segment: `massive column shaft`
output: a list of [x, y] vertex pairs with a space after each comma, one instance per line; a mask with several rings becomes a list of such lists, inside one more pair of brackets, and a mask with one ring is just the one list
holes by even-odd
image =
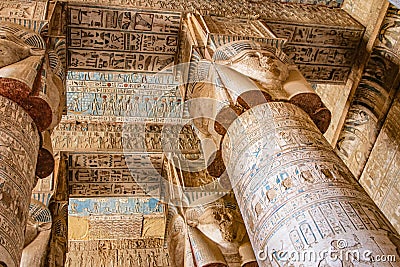
[[0, 221], [1, 225], [0, 230], [0, 263], [6, 264], [7, 267], [19, 266], [22, 251], [24, 244], [24, 233], [32, 189], [35, 182], [35, 170], [39, 146], [39, 133], [35, 124], [29, 114], [21, 107], [16, 103], [0, 95]]
[[[396, 251], [394, 231], [377, 207], [357, 182], [349, 170], [334, 152], [310, 118], [305, 112], [293, 104], [281, 102], [270, 102], [252, 108], [239, 116], [229, 127], [222, 146], [223, 156], [252, 244], [260, 266], [315, 266], [373, 266], [370, 260], [371, 256], [384, 255], [398, 255]], [[380, 262], [378, 266], [395, 266], [396, 263]], [[359, 254], [346, 255], [357, 250]]]
[[399, 85], [399, 66], [397, 57], [394, 53], [380, 49], [374, 49], [365, 70], [350, 107], [336, 145], [336, 151], [340, 157], [350, 169], [357, 179], [359, 179], [363, 171], [375, 142], [378, 135], [389, 110], [392, 101]]
[[49, 131], [58, 123], [61, 118], [63, 88], [61, 64], [57, 56], [49, 51], [43, 38], [37, 33], [17, 24], [5, 22], [0, 22], [0, 51], [2, 55], [0, 59], [0, 168], [0, 266], [5, 265], [9, 267], [19, 266], [25, 237], [25, 229], [28, 211], [32, 190], [36, 181], [36, 177], [43, 178], [51, 174], [54, 164], [49, 137]]

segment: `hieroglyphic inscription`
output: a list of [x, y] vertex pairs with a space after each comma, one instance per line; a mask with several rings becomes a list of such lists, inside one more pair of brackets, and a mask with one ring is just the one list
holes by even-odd
[[[145, 239], [151, 237], [164, 238], [165, 215], [160, 211], [163, 211], [163, 207], [157, 199], [142, 198], [89, 198], [81, 199], [71, 198], [69, 211], [68, 240], [99, 240], [110, 239], [114, 240], [129, 239]], [[84, 212], [81, 211], [82, 207], [86, 207]]]
[[87, 216], [120, 215], [157, 215], [161, 215], [164, 211], [164, 205], [160, 203], [158, 199], [152, 198], [139, 198], [129, 197], [107, 198], [71, 198], [69, 204], [69, 216], [78, 216], [83, 217]]
[[[389, 110], [389, 105], [392, 95], [398, 91], [398, 83], [397, 79], [399, 67], [399, 56], [400, 48], [398, 31], [400, 22], [399, 9], [390, 4], [378, 36], [378, 41], [372, 55], [369, 63], [363, 75], [365, 80], [374, 82], [375, 87], [359, 86], [356, 93], [358, 103], [358, 107], [362, 105], [370, 110], [370, 117], [375, 120], [371, 128], [372, 136], [371, 140], [367, 147], [370, 153], [365, 153], [362, 163], [366, 164], [363, 169], [356, 165], [361, 174], [360, 182], [365, 189], [378, 206], [385, 214], [397, 231], [400, 231], [400, 208], [398, 204], [400, 200], [400, 190], [398, 180], [400, 174], [399, 141], [398, 133], [400, 128], [398, 121], [398, 117], [400, 113], [399, 96], [396, 97]], [[341, 134], [348, 138], [352, 137], [349, 133]], [[357, 162], [353, 160], [349, 163], [355, 165]], [[378, 135], [379, 125], [383, 125]], [[386, 117], [384, 124], [381, 121]]]
[[400, 230], [400, 184], [398, 181], [400, 174], [400, 138], [399, 133], [400, 125], [398, 119], [400, 115], [400, 99], [397, 97], [389, 112], [387, 118], [381, 130], [373, 148], [367, 163], [361, 176], [360, 182], [375, 202], [382, 210], [391, 222], [398, 232]]
[[101, 250], [102, 248], [115, 249], [144, 249], [161, 248], [164, 244], [164, 240], [159, 238], [151, 238], [147, 239], [130, 239], [112, 240], [114, 241], [108, 240], [103, 240], [81, 241], [75, 241], [73, 240], [69, 242], [69, 249], [71, 252], [82, 251], [92, 251]]
[[2, 1], [0, 4], [0, 21], [5, 21], [15, 23], [32, 30], [38, 33], [42, 33], [47, 30], [48, 22], [46, 19], [47, 5], [47, 1], [42, 0], [38, 1]]
[[[240, 207], [255, 250], [269, 247], [268, 258], [275, 262], [272, 266], [288, 265], [295, 266], [314, 266], [316, 263], [300, 262], [292, 258], [277, 258], [272, 251], [304, 251], [308, 249], [315, 251], [338, 249], [348, 250], [354, 248], [373, 251], [380, 247], [385, 254], [397, 255], [396, 246], [389, 240], [387, 231], [394, 233], [394, 231], [368, 196], [359, 185], [343, 163], [336, 155], [308, 116], [298, 108], [290, 104], [274, 102], [257, 106], [242, 114], [229, 128], [223, 142], [223, 156]], [[342, 264], [368, 261], [366, 257], [358, 259], [340, 259]], [[347, 244], [341, 248], [333, 245], [339, 240], [345, 240]], [[327, 259], [321, 256], [317, 262], [321, 265], [325, 264]], [[267, 261], [259, 261], [260, 266], [269, 266]], [[376, 242], [370, 243], [371, 238]]]
[[258, 20], [236, 19], [235, 20], [213, 16], [203, 16], [204, 22], [207, 27], [207, 31], [213, 34], [217, 34], [235, 36], [258, 37], [272, 37], [272, 35], [266, 27]]
[[328, 27], [325, 25], [318, 26], [312, 25], [300, 25], [267, 20], [266, 24], [278, 37], [287, 39], [287, 43], [285, 46], [284, 51], [289, 57], [299, 68], [303, 75], [311, 82], [328, 82], [341, 83], [345, 82], [355, 59], [356, 54], [356, 50], [362, 38], [364, 31], [361, 25], [350, 27]]
[[[136, 239], [149, 237], [149, 230], [158, 237], [163, 237], [164, 233], [163, 226], [165, 221], [163, 213], [163, 206], [158, 199], [151, 198], [87, 198], [83, 199], [71, 198], [69, 206], [69, 240], [91, 240], [114, 239]], [[151, 225], [151, 221], [159, 223]]]
[[143, 55], [138, 53], [122, 52], [83, 51], [68, 49], [69, 57], [69, 67], [74, 69], [95, 70], [101, 70], [132, 71], [155, 72], [161, 71], [170, 64], [174, 62], [174, 56], [164, 55]]
[[93, 239], [120, 239], [128, 236], [134, 238], [140, 238], [141, 235], [142, 223], [143, 220], [142, 215], [109, 215], [105, 216], [101, 215], [99, 216], [90, 216], [88, 238]]
[[398, 40], [398, 26], [399, 20], [398, 9], [390, 6], [384, 19], [374, 48], [362, 75], [362, 77], [354, 96], [341, 133], [336, 144], [336, 151], [357, 178], [360, 178], [362, 172], [373, 147], [381, 127], [388, 112], [390, 105], [399, 86], [398, 75], [400, 62], [398, 53], [399, 49]]
[[[70, 41], [69, 48], [78, 48], [93, 49], [115, 51], [126, 51], [147, 53], [150, 52], [161, 53], [174, 55], [177, 51], [177, 35], [155, 36], [151, 34], [128, 33], [103, 30], [83, 29], [76, 29], [72, 28], [69, 33], [70, 37]], [[104, 36], [102, 41], [96, 41], [95, 37]]]
[[65, 265], [67, 267], [96, 266], [134, 267], [157, 267], [159, 266], [166, 267], [170, 266], [170, 258], [167, 249], [163, 247], [163, 239], [152, 238], [150, 239], [137, 239], [109, 240], [77, 241], [69, 241], [69, 251], [67, 261]]
[[308, 65], [299, 63], [297, 64], [298, 68], [302, 74], [307, 80], [307, 81], [321, 83], [329, 82], [330, 83], [343, 83], [347, 78], [350, 72], [351, 67], [328, 67], [316, 65]]
[[153, 75], [141, 73], [130, 74], [118, 73], [77, 72], [69, 71], [67, 79], [67, 115], [65, 119], [93, 120], [110, 121], [137, 121], [178, 122], [182, 115], [183, 109], [182, 100], [177, 82], [172, 74], [155, 74]]
[[318, 45], [322, 45], [334, 47], [353, 48], [357, 47], [363, 34], [363, 28], [360, 24], [358, 27], [345, 28], [345, 27], [333, 29], [334, 28], [320, 26], [320, 27], [304, 25], [299, 25], [287, 23], [285, 24], [272, 21], [267, 21], [266, 23], [271, 30], [279, 37], [287, 39], [288, 43], [293, 43], [307, 45], [311, 44]]
[[0, 4], [0, 17], [4, 17], [12, 19], [22, 19], [41, 20], [45, 20], [45, 15], [47, 3], [44, 1], [27, 2], [15, 1], [2, 1]]
[[9, 266], [19, 266], [24, 240], [24, 234], [31, 195], [35, 179], [35, 169], [39, 146], [39, 137], [37, 129], [31, 118], [25, 110], [16, 103], [6, 98], [0, 96], [0, 166], [0, 250], [1, 260]]
[[[176, 0], [172, 1], [154, 0], [79, 0], [79, 2], [102, 4], [111, 4], [115, 6], [125, 6], [141, 8], [147, 8], [188, 12], [197, 13], [204, 15], [215, 15], [224, 17], [245, 18], [256, 18], [254, 17], [279, 19], [300, 22], [306, 22], [318, 24], [341, 25], [353, 25], [357, 23], [348, 15], [339, 9], [334, 9], [324, 6], [324, 4], [331, 6], [339, 6], [344, 1], [338, 0], [324, 0], [320, 1], [316, 0], [299, 0], [289, 1], [283, 0], [274, 2], [268, 1], [247, 0], [237, 1], [204, 1], [200, 2], [193, 0]], [[299, 5], [298, 2], [310, 4], [322, 4], [320, 5]], [[285, 5], [278, 2], [287, 2]]]
[[137, 10], [129, 10], [114, 8], [110, 8], [86, 6], [77, 6], [69, 5], [69, 27], [90, 27], [114, 30], [121, 30], [142, 31], [150, 33], [173, 33], [177, 34], [179, 31], [180, 20], [181, 18], [179, 13], [167, 12], [153, 12]]
[[55, 150], [72, 151], [116, 151], [137, 152], [157, 152], [178, 150], [187, 153], [199, 153], [199, 141], [190, 126], [176, 125], [148, 124], [132, 123], [126, 124], [120, 123], [98, 122], [91, 123], [87, 122], [65, 121], [59, 124], [53, 133], [53, 146]]
[[318, 48], [293, 45], [288, 45], [285, 51], [293, 62], [303, 64], [301, 65], [312, 64], [318, 65], [323, 64], [327, 64], [333, 66], [340, 66], [347, 67], [351, 66], [354, 60], [355, 51], [354, 49], [340, 48], [326, 48], [316, 47]]
[[130, 10], [115, 8], [109, 8], [89, 6], [70, 5], [68, 9], [68, 14], [69, 22], [68, 26], [69, 64], [70, 68], [92, 70], [114, 70], [127, 71], [156, 72], [160, 71], [170, 64], [174, 62], [178, 44], [178, 35], [180, 28], [181, 14], [176, 12], [163, 12], [139, 10]]
[[140, 153], [134, 154], [86, 154], [78, 154], [74, 153], [69, 155], [69, 192], [71, 196], [140, 196], [145, 197], [147, 193], [160, 198], [162, 177], [160, 176], [162, 163], [162, 154], [144, 154]]
[[331, 27], [325, 24], [317, 26], [314, 24], [304, 23], [300, 24], [288, 21], [276, 20], [269, 18], [265, 18], [265, 20], [249, 20], [243, 19], [221, 18], [214, 16], [202, 16], [200, 20], [196, 14], [197, 21], [193, 27], [198, 28], [198, 33], [203, 42], [208, 43], [212, 49], [227, 43], [243, 39], [253, 39], [259, 42], [265, 42], [275, 35], [283, 40], [288, 40], [284, 47], [284, 51], [295, 64], [298, 65], [304, 76], [309, 80], [315, 82], [328, 82], [341, 83], [345, 82], [355, 59], [356, 51], [361, 40], [364, 30], [361, 25], [354, 25], [345, 27], [336, 25]]

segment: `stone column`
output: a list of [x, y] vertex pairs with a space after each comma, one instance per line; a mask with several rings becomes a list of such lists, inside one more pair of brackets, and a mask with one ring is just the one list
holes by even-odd
[[52, 129], [59, 122], [61, 106], [60, 96], [64, 90], [61, 75], [54, 71], [62, 67], [54, 56], [49, 56], [45, 41], [36, 33], [22, 26], [6, 22], [0, 22], [0, 153], [0, 218], [1, 222], [0, 233], [0, 266], [5, 265], [9, 267], [19, 266], [25, 237], [25, 229], [32, 190], [36, 182], [36, 177], [43, 178], [49, 175], [53, 171], [54, 163], [47, 131], [42, 137], [41, 133]]
[[47, 261], [46, 266], [53, 267], [58, 267], [67, 266], [66, 261], [66, 254], [68, 251], [68, 201], [69, 197], [68, 192], [68, 174], [67, 155], [63, 153], [60, 153], [60, 160], [57, 172], [54, 175], [55, 187], [54, 185], [55, 191], [48, 206], [52, 216], [52, 230], [49, 245], [49, 250], [47, 254]]
[[[222, 144], [223, 157], [256, 255], [260, 266], [374, 266], [370, 261], [372, 256], [383, 255], [395, 255], [399, 259], [395, 244], [400, 242], [395, 236], [395, 232], [374, 203], [357, 182], [349, 170], [335, 153], [307, 113], [295, 105], [285, 102], [269, 102], [252, 108], [239, 116], [228, 129]], [[380, 262], [378, 266], [395, 266], [395, 263]]]
[[35, 169], [39, 147], [39, 133], [37, 128], [30, 115], [20, 106], [16, 103], [0, 95], [0, 202], [0, 219], [1, 223], [0, 232], [0, 263], [4, 263], [9, 267], [19, 266], [22, 251], [24, 244], [24, 233], [32, 189], [35, 182]]
[[375, 48], [373, 51], [354, 96], [338, 139], [336, 146], [336, 152], [349, 168], [358, 180], [363, 171], [375, 142], [381, 129], [386, 117], [395, 94], [399, 86], [399, 60], [396, 55], [388, 50]]
[[[350, 171], [337, 155], [321, 133], [329, 126], [330, 114], [313, 91], [308, 89], [305, 81], [296, 70], [290, 70], [287, 75], [288, 62], [278, 48], [265, 46], [249, 41], [239, 41], [220, 47], [216, 53], [215, 62], [226, 65], [241, 74], [229, 75], [231, 87], [227, 91], [235, 93], [243, 91], [235, 87], [240, 79], [251, 79], [257, 83], [262, 91], [271, 96], [262, 101], [256, 101], [254, 105], [243, 106], [239, 101], [234, 105], [240, 105], [247, 110], [229, 123], [221, 145], [222, 158], [244, 219], [249, 236], [260, 266], [373, 266], [374, 256], [389, 255], [399, 258], [398, 249], [400, 241], [393, 228], [359, 184]], [[396, 263], [380, 262], [378, 266], [395, 266]], [[220, 69], [227, 75], [227, 71]]]

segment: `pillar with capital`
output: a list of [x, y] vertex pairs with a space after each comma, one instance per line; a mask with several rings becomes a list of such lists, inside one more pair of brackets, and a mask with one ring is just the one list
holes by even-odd
[[[221, 63], [225, 66], [216, 68], [223, 86], [229, 85], [228, 92], [233, 95], [242, 92], [244, 88], [235, 89], [246, 79], [257, 85], [266, 97], [263, 101], [251, 101], [253, 93], [245, 93], [249, 104], [245, 107], [238, 101], [234, 105], [242, 106], [245, 111], [237, 114], [236, 118], [224, 124], [227, 128], [220, 149], [225, 166], [245, 222], [249, 236], [260, 266], [330, 266], [334, 264], [365, 266], [371, 266], [372, 257], [378, 255], [398, 255], [399, 240], [393, 228], [333, 150], [322, 134], [329, 124], [330, 115], [319, 98], [299, 73], [285, 62], [285, 58], [277, 48], [269, 47], [249, 41], [240, 41], [223, 46], [214, 54], [214, 64]], [[219, 55], [226, 62], [218, 60], [215, 55]], [[381, 266], [391, 266], [389, 262]]]
[[[368, 266], [370, 259], [368, 252], [384, 255], [397, 255], [395, 244], [399, 242], [393, 229], [383, 215], [335, 153], [306, 113], [294, 104], [280, 102], [270, 102], [253, 108], [244, 113], [232, 123], [224, 139], [222, 150], [228, 173], [240, 206], [256, 255], [258, 254], [260, 266], [267, 266], [269, 260], [274, 267], [283, 264], [302, 264], [312, 266], [337, 260], [328, 255], [329, 251], [338, 251], [338, 262]], [[346, 253], [356, 250], [360, 257], [349, 258]], [[308, 251], [312, 259], [302, 258]]]
[[0, 61], [0, 167], [0, 219], [1, 223], [0, 238], [0, 263], [9, 267], [19, 266], [25, 239], [25, 229], [32, 190], [38, 178], [43, 178], [52, 172], [54, 160], [48, 140], [48, 132], [59, 122], [61, 105], [60, 96], [63, 91], [62, 78], [53, 71], [62, 65], [56, 63], [54, 58], [48, 56], [45, 42], [40, 35], [26, 28], [16, 24], [5, 22], [0, 22], [0, 50], [2, 54]]

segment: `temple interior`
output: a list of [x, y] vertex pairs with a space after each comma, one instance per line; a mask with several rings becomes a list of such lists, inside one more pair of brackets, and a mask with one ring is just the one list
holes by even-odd
[[400, 0], [47, 0], [2, 0], [0, 7], [0, 267], [255, 267], [400, 266], [400, 31]]

